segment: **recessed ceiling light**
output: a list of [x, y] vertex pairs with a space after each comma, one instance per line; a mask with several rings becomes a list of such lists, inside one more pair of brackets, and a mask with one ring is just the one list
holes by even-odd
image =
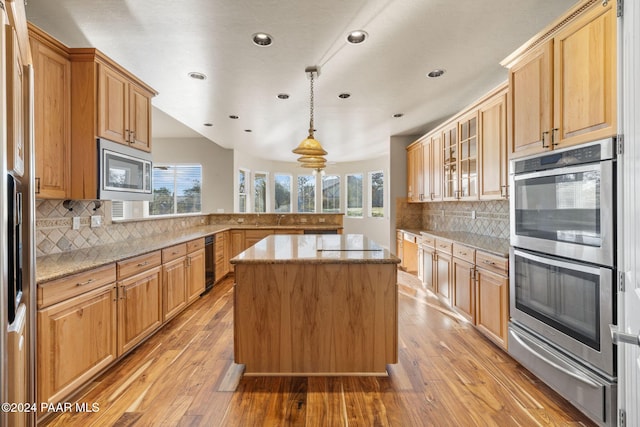
[[240, 117], [236, 115], [229, 115], [229, 118], [232, 119], [237, 119]]
[[250, 129], [245, 129], [244, 131], [248, 133], [251, 133], [253, 131]]
[[352, 44], [358, 44], [362, 43], [368, 38], [368, 34], [365, 31], [361, 30], [357, 30], [350, 32], [347, 36], [347, 41]]
[[252, 37], [253, 43], [257, 45], [258, 46], [262, 46], [262, 47], [271, 45], [273, 43], [273, 39], [269, 34], [265, 33], [256, 33], [252, 35]]
[[395, 118], [399, 118], [404, 116], [404, 113], [396, 113], [391, 117]]
[[290, 96], [289, 95], [284, 93], [281, 93], [277, 95], [278, 98], [284, 100], [289, 99]]
[[191, 72], [187, 74], [190, 77], [197, 80], [204, 80], [208, 77], [204, 74], [199, 72]]
[[210, 127], [214, 125], [211, 123], [204, 123], [204, 126]]
[[348, 93], [341, 93], [337, 96], [342, 99], [346, 99], [350, 97], [352, 95]]
[[439, 69], [435, 69], [427, 74], [428, 77], [434, 78], [442, 76], [445, 72], [445, 70]]

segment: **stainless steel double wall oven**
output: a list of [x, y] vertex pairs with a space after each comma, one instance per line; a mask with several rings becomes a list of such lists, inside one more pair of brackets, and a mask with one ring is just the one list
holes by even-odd
[[616, 417], [616, 354], [608, 326], [616, 322], [615, 253], [616, 243], [615, 140], [609, 139], [511, 161], [510, 237], [511, 243], [509, 353], [601, 425], [614, 425]]

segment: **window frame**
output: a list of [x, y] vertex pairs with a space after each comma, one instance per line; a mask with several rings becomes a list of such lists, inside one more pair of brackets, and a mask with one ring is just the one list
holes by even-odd
[[[325, 175], [321, 175], [320, 180], [320, 185], [321, 191], [319, 192], [320, 196], [320, 213], [340, 213], [342, 208], [342, 191], [340, 187], [342, 184], [342, 176], [339, 174], [327, 174]], [[338, 181], [338, 185], [339, 187], [337, 193], [338, 202], [337, 211], [325, 211], [324, 204], [324, 190], [325, 192], [324, 183], [325, 179], [330, 177], [336, 177]]]
[[[151, 203], [154, 201], [146, 201], [146, 209], [144, 209], [144, 217], [149, 218], [161, 218], [194, 215], [201, 215], [202, 211], [203, 165], [198, 163], [167, 163], [163, 162], [159, 163], [154, 163], [152, 168], [161, 167], [172, 167], [174, 172], [173, 177], [173, 212], [166, 214], [151, 214]], [[199, 167], [200, 171], [200, 178], [199, 182], [200, 186], [200, 210], [196, 212], [177, 212], [178, 208], [178, 170], [182, 167]], [[152, 182], [152, 194], [154, 194], [155, 188], [155, 178]]]
[[[309, 174], [297, 174], [296, 177], [296, 213], [313, 213], [317, 212], [317, 175]], [[309, 211], [300, 211], [300, 177], [309, 177], [314, 178], [308, 182], [313, 182], [313, 187], [314, 193], [313, 197], [309, 199], [313, 201], [313, 209]]]
[[[368, 180], [368, 202], [368, 218], [377, 219], [384, 219], [386, 216], [386, 210], [387, 206], [386, 199], [386, 185], [385, 174], [384, 170], [375, 170], [367, 172]], [[373, 175], [378, 173], [382, 174], [382, 216], [374, 216], [373, 213]]]
[[[237, 213], [246, 213], [251, 212], [247, 209], [252, 206], [251, 205], [250, 191], [251, 187], [251, 171], [248, 169], [240, 167], [238, 168], [236, 177], [238, 179], [235, 191], [237, 204]], [[240, 173], [244, 173], [244, 192], [240, 192]], [[244, 196], [245, 204], [245, 208], [242, 212], [240, 209], [240, 197]]]
[[[294, 181], [293, 178], [293, 174], [289, 173], [279, 172], [274, 173], [273, 186], [273, 213], [289, 213], [293, 212], [293, 185]], [[288, 187], [289, 195], [289, 210], [285, 211], [278, 211], [277, 208], [276, 189], [276, 185], [280, 176], [284, 176], [289, 178], [289, 189]]]
[[[252, 212], [259, 213], [270, 213], [270, 197], [269, 172], [261, 171], [254, 171], [252, 174], [251, 187], [252, 185], [252, 193], [254, 196], [252, 207]], [[265, 191], [264, 198], [264, 211], [258, 211], [256, 205], [257, 200], [256, 187], [256, 180], [259, 175], [263, 175], [265, 180], [264, 191]]]
[[[364, 191], [365, 177], [364, 173], [360, 172], [354, 172], [345, 174], [345, 206], [344, 211], [346, 217], [354, 219], [361, 219], [365, 218], [365, 210]], [[360, 187], [361, 211], [361, 215], [357, 216], [349, 214], [349, 176], [359, 176], [361, 183]]]

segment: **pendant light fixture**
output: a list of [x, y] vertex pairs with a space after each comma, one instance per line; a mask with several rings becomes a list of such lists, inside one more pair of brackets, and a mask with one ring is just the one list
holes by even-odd
[[301, 166], [305, 168], [313, 168], [315, 173], [322, 171], [326, 165], [326, 159], [323, 157], [328, 153], [322, 147], [319, 141], [314, 138], [314, 79], [319, 76], [319, 69], [316, 65], [305, 68], [305, 73], [309, 74], [310, 78], [310, 113], [309, 132], [308, 137], [299, 144], [292, 152], [301, 156], [298, 160]]

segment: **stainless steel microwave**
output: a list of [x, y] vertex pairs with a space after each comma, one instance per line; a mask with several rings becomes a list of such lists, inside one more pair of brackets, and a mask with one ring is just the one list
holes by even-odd
[[99, 179], [98, 198], [109, 200], [143, 200], [152, 201], [152, 161], [151, 154], [124, 145], [103, 139], [98, 139], [99, 165]]

